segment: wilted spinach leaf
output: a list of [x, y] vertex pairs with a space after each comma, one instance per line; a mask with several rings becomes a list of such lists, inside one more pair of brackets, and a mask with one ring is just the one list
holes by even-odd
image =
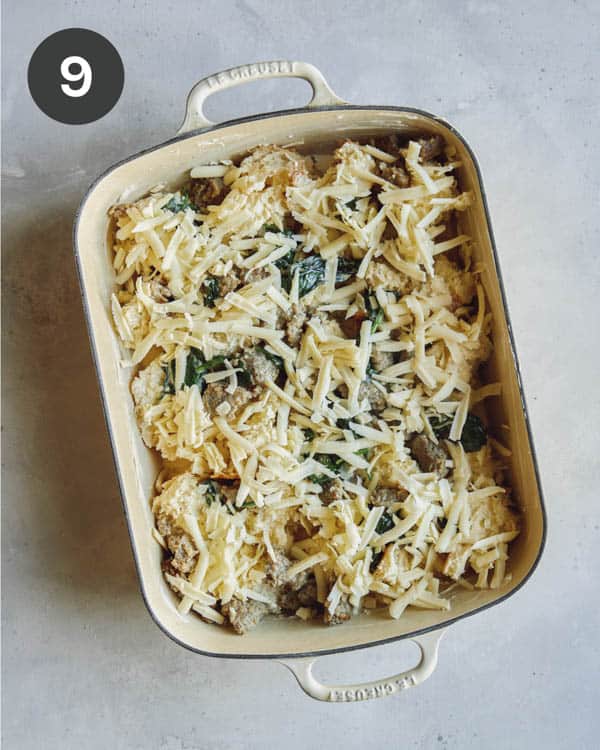
[[254, 384], [252, 377], [249, 371], [241, 366], [240, 362], [233, 362], [234, 367], [241, 369], [237, 374], [237, 378], [239, 386], [247, 389], [251, 389]]
[[269, 223], [264, 225], [262, 229], [263, 235], [268, 232], [285, 235], [287, 237], [293, 237], [293, 232], [289, 229], [280, 229], [277, 225]]
[[235, 506], [234, 504], [234, 508], [236, 511], [240, 511], [244, 509], [252, 508], [256, 507], [256, 505], [254, 501], [250, 500], [246, 500], [239, 506]]
[[[294, 261], [282, 268], [282, 286], [289, 294], [295, 273], [298, 272], [299, 297], [305, 296], [323, 281], [325, 273], [325, 261], [320, 255], [312, 254], [305, 257], [298, 261]], [[283, 257], [288, 259], [289, 254]]]
[[[228, 501], [221, 491], [221, 484], [215, 480], [209, 479], [202, 483], [207, 487], [204, 497], [209, 508], [215, 501], [225, 505], [227, 512], [231, 515], [244, 509], [256, 507], [255, 502], [251, 500], [247, 500], [238, 507], [234, 504]], [[230, 484], [227, 480], [225, 483]]]
[[289, 293], [291, 286], [293, 275], [292, 268], [294, 264], [296, 252], [295, 249], [290, 249], [285, 255], [275, 261], [274, 260], [274, 265], [281, 270], [281, 283], [283, 288]]
[[429, 420], [431, 428], [437, 437], [443, 439], [447, 438], [453, 421], [453, 417], [444, 415], [439, 415], [430, 418]]
[[369, 318], [372, 320], [372, 324], [371, 333], [375, 333], [380, 326], [383, 320], [384, 316], [384, 312], [382, 308], [378, 308], [376, 313], [375, 313], [373, 318]]
[[188, 355], [186, 363], [186, 370], [184, 380], [184, 385], [190, 386], [194, 385], [203, 386], [203, 379], [205, 374], [219, 369], [224, 365], [225, 356], [216, 356], [208, 360], [205, 359], [201, 351], [192, 347]]
[[220, 295], [220, 282], [218, 278], [213, 276], [207, 276], [202, 283], [204, 304], [211, 308], [215, 306], [215, 301]]
[[209, 507], [218, 499], [220, 495], [220, 491], [218, 485], [214, 481], [209, 479], [202, 483], [207, 487], [205, 495], [204, 495], [206, 503]]
[[469, 413], [466, 420], [461, 436], [460, 440], [466, 452], [475, 452], [484, 446], [487, 441], [487, 431], [480, 418], [473, 414]]
[[363, 296], [368, 319], [371, 320], [372, 324], [371, 333], [375, 333], [383, 321], [384, 315], [384, 311], [379, 305], [376, 299], [371, 297], [368, 293], [364, 293]]
[[336, 455], [332, 454], [323, 454], [317, 453], [314, 457], [318, 462], [322, 464], [327, 468], [338, 474], [345, 465], [344, 460], [340, 457]]
[[280, 258], [274, 261], [274, 265], [282, 271], [290, 268], [294, 262], [295, 258], [295, 249], [290, 249], [290, 251]]
[[176, 360], [172, 359], [164, 366], [162, 368], [164, 374], [163, 387], [163, 396], [168, 394], [175, 395], [175, 361]]
[[370, 572], [373, 573], [379, 564], [383, 557], [384, 551], [374, 552], [369, 568]]
[[[474, 414], [468, 413], [467, 417], [459, 440], [466, 452], [474, 452], [479, 450], [487, 443], [487, 431], [480, 418]], [[453, 421], [453, 417], [443, 415], [429, 419], [433, 431], [438, 438], [443, 439], [449, 439], [449, 435], [451, 427]]]
[[[314, 459], [336, 474], [346, 474], [349, 465], [339, 456], [331, 454], [320, 454], [318, 453], [314, 455]], [[322, 474], [314, 474], [309, 476], [310, 481], [323, 485], [330, 481], [332, 478]]]
[[191, 386], [195, 384], [200, 385], [204, 374], [206, 371], [206, 361], [201, 351], [193, 347], [192, 347], [188, 355], [186, 362], [186, 367], [184, 379], [184, 385]]
[[317, 286], [323, 282], [325, 273], [325, 261], [321, 256], [313, 254], [307, 256], [296, 264], [292, 271], [298, 269], [299, 277], [299, 296], [302, 297], [309, 293]]
[[384, 511], [378, 522], [375, 530], [377, 534], [382, 534], [389, 530], [393, 528], [394, 524], [393, 516]]
[[361, 261], [357, 259], [351, 259], [342, 257], [338, 259], [338, 262], [336, 274], [336, 284], [342, 284], [349, 280], [355, 276]]
[[324, 486], [333, 480], [326, 475], [322, 474], [313, 474], [309, 475], [308, 479], [312, 482], [319, 485]]
[[196, 211], [197, 209], [195, 205], [191, 201], [188, 194], [182, 191], [179, 195], [174, 195], [166, 204], [162, 206], [162, 210], [168, 210], [174, 213], [190, 208]]

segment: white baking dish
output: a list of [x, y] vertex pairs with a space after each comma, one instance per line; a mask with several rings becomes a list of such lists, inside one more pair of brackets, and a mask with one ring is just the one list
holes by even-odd
[[[387, 695], [419, 683], [435, 669], [438, 644], [444, 627], [505, 599], [522, 586], [534, 570], [542, 552], [545, 535], [545, 515], [518, 368], [479, 170], [474, 156], [462, 137], [449, 124], [420, 110], [391, 106], [349, 106], [335, 96], [315, 67], [299, 62], [270, 62], [236, 68], [200, 81], [189, 95], [185, 120], [176, 138], [135, 155], [109, 169], [90, 188], [82, 202], [74, 226], [74, 244], [92, 346], [143, 598], [156, 624], [180, 645], [203, 654], [223, 657], [280, 659], [292, 669], [306, 693], [323, 701], [358, 700]], [[121, 351], [111, 323], [109, 299], [115, 283], [108, 237], [108, 208], [116, 202], [137, 199], [158, 183], [181, 184], [191, 166], [215, 160], [239, 157], [259, 143], [291, 144], [312, 154], [329, 148], [342, 139], [394, 132], [407, 133], [439, 133], [459, 150], [461, 188], [473, 191], [474, 205], [464, 214], [464, 230], [474, 238], [479, 261], [484, 267], [482, 279], [493, 314], [494, 353], [488, 369], [490, 377], [503, 383], [503, 397], [497, 401], [492, 420], [509, 426], [507, 442], [512, 451], [512, 486], [523, 515], [523, 531], [511, 547], [510, 570], [513, 578], [499, 590], [460, 590], [453, 596], [451, 612], [409, 609], [398, 622], [382, 612], [359, 616], [343, 626], [329, 628], [293, 619], [271, 619], [243, 637], [203, 621], [193, 614], [182, 616], [177, 612], [175, 598], [160, 573], [161, 550], [150, 534], [153, 522], [150, 503], [160, 459], [142, 443], [134, 417], [129, 386], [132, 373], [119, 365]], [[275, 76], [303, 77], [312, 85], [314, 97], [306, 108], [249, 117], [216, 125], [203, 116], [202, 104], [210, 93], [250, 80]], [[381, 644], [404, 638], [414, 639], [421, 648], [421, 660], [415, 668], [400, 675], [359, 686], [330, 687], [319, 684], [310, 671], [316, 656]]]

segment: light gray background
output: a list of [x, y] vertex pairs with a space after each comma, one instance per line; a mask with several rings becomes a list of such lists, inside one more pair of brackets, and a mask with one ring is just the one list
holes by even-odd
[[[436, 748], [594, 748], [598, 746], [599, 518], [598, 264], [600, 160], [598, 132], [600, 15], [598, 2], [294, 2], [278, 0], [118, 2], [6, 0], [3, 36], [4, 489], [3, 518], [3, 733], [5, 750], [125, 748], [195, 749], [385, 747]], [[529, 404], [550, 519], [546, 556], [531, 582], [505, 604], [456, 625], [444, 639], [438, 671], [423, 686], [393, 698], [356, 705], [322, 705], [305, 698], [287, 672], [275, 663], [214, 660], [192, 655], [168, 640], [152, 623], [139, 594], [89, 351], [71, 248], [71, 225], [75, 209], [88, 184], [113, 162], [172, 136], [182, 117], [186, 92], [198, 78], [235, 64], [278, 58], [304, 59], [318, 65], [338, 94], [353, 103], [413, 105], [442, 115], [455, 124], [480, 156]], [[49, 120], [34, 106], [26, 87], [26, 67], [34, 48], [48, 34], [69, 26], [84, 26], [105, 34], [121, 52], [127, 76], [122, 98], [106, 118], [88, 126], [65, 126]], [[208, 106], [215, 119], [300, 104], [309, 91], [301, 82], [277, 81], [224, 93]], [[321, 676], [344, 681], [379, 677], [406, 665], [413, 652], [401, 644], [322, 660]]]

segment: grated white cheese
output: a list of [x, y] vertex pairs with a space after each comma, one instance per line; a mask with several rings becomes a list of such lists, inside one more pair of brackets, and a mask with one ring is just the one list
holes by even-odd
[[[414, 140], [400, 151], [411, 179], [408, 188], [398, 188], [385, 178], [385, 165], [394, 165], [399, 154], [346, 141], [317, 175], [308, 159], [287, 148], [260, 147], [238, 164], [211, 164], [193, 167], [192, 179], [222, 178], [226, 196], [197, 215], [191, 207], [174, 212], [164, 207], [182, 194], [158, 188], [135, 203], [114, 209], [114, 271], [117, 288], [109, 301], [115, 330], [126, 352], [122, 365], [139, 367], [131, 387], [143, 440], [161, 455], [165, 468], [158, 480], [152, 508], [163, 534], [154, 529], [153, 538], [179, 561], [188, 554], [186, 575], [167, 571], [166, 579], [180, 598], [177, 608], [182, 617], [193, 611], [212, 624], [226, 621], [219, 608], [231, 600], [260, 602], [275, 612], [278, 600], [267, 571], [284, 556], [291, 560], [290, 577], [313, 571], [318, 599], [329, 613], [385, 605], [396, 618], [408, 607], [448, 610], [448, 590], [440, 591], [441, 574], [466, 590], [501, 587], [509, 575], [509, 545], [520, 529], [506, 488], [492, 480], [511, 451], [493, 438], [480, 450], [467, 455], [459, 443], [470, 408], [503, 393], [499, 383], [485, 383], [471, 390], [473, 376], [490, 351], [491, 324], [479, 268], [471, 259], [473, 241], [465, 232], [444, 240], [454, 212], [467, 210], [473, 197], [458, 190], [451, 152], [444, 165], [422, 162], [422, 146]], [[411, 436], [420, 433], [449, 453], [446, 477], [423, 471], [411, 452]], [[435, 435], [435, 419], [450, 419], [449, 441]], [[239, 356], [259, 346], [269, 362], [263, 365]], [[340, 264], [354, 261], [354, 277], [338, 282]], [[381, 488], [392, 492], [388, 506], [373, 505]], [[459, 246], [467, 271], [444, 253]], [[317, 608], [305, 605], [297, 610], [298, 618], [314, 618]], [[379, 535], [376, 529], [386, 512], [394, 525]], [[305, 270], [319, 254], [325, 265]], [[302, 226], [285, 232], [290, 217]]]

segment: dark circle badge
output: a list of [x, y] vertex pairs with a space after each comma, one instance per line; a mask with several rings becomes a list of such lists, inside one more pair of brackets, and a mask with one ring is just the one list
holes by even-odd
[[84, 124], [98, 120], [112, 109], [120, 97], [124, 83], [124, 71], [121, 58], [114, 46], [102, 35], [88, 29], [72, 28], [56, 32], [45, 39], [34, 52], [28, 67], [28, 84], [31, 95], [38, 107], [50, 118], [66, 124]]

